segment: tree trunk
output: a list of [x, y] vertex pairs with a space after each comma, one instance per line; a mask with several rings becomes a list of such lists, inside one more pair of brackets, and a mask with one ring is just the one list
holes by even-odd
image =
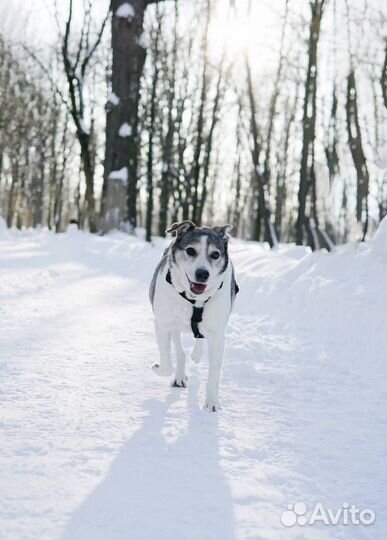
[[10, 190], [8, 196], [7, 220], [7, 227], [12, 228], [15, 209], [15, 205], [17, 190], [18, 178], [19, 174], [18, 165], [18, 160], [12, 160], [11, 167], [11, 171], [12, 173]]
[[325, 152], [329, 174], [330, 186], [332, 186], [335, 177], [339, 172], [339, 159], [337, 147], [338, 146], [337, 123], [337, 108], [338, 104], [336, 92], [336, 86], [334, 85], [332, 97], [332, 105], [328, 130], [326, 141]]
[[269, 119], [266, 140], [266, 148], [264, 164], [264, 170], [263, 175], [265, 184], [268, 190], [270, 189], [271, 165], [272, 140], [273, 134], [274, 122], [276, 115], [277, 103], [282, 85], [281, 83], [283, 66], [284, 64], [284, 50], [285, 36], [288, 14], [288, 6], [289, 0], [285, 0], [285, 8], [284, 21], [282, 26], [280, 46], [280, 52], [273, 90], [270, 102], [269, 115]]
[[214, 99], [212, 110], [210, 129], [206, 140], [205, 151], [203, 166], [203, 170], [202, 189], [200, 201], [198, 201], [197, 208], [197, 223], [201, 225], [202, 219], [203, 211], [207, 196], [207, 183], [213, 147], [213, 139], [216, 125], [218, 121], [218, 114], [221, 97], [221, 88], [223, 73], [224, 55], [221, 61], [216, 87], [216, 93]]
[[170, 83], [168, 91], [168, 108], [167, 131], [162, 153], [162, 164], [161, 187], [160, 198], [159, 221], [158, 228], [159, 236], [165, 236], [167, 227], [168, 205], [171, 189], [171, 183], [172, 179], [170, 170], [173, 150], [173, 141], [175, 130], [175, 123], [173, 110], [175, 106], [175, 93], [176, 71], [178, 40], [177, 28], [178, 22], [178, 8], [177, 0], [175, 2], [174, 38], [172, 56], [172, 70]]
[[[296, 229], [296, 241], [298, 245], [302, 245], [305, 239], [304, 234], [306, 231], [307, 241], [313, 249], [317, 249], [319, 245], [315, 243], [319, 236], [313, 234], [312, 228], [318, 229], [318, 224], [316, 202], [316, 180], [314, 166], [314, 151], [316, 116], [317, 72], [317, 54], [324, 0], [316, 0], [310, 4], [312, 14], [309, 32], [307, 77], [305, 83], [305, 93], [303, 111], [303, 138], [298, 199], [299, 208]], [[311, 216], [314, 221], [314, 223], [311, 222]], [[307, 212], [307, 201], [309, 208]]]
[[151, 95], [150, 98], [150, 109], [148, 135], [147, 175], [147, 200], [146, 223], [146, 241], [150, 242], [152, 234], [153, 199], [153, 155], [154, 137], [156, 128], [155, 124], [156, 120], [156, 100], [157, 88], [159, 77], [159, 41], [161, 30], [161, 18], [158, 13], [158, 24], [154, 41], [153, 75]]
[[263, 240], [269, 243], [272, 248], [276, 241], [273, 237], [274, 230], [271, 225], [270, 218], [270, 212], [269, 203], [266, 199], [266, 195], [263, 175], [260, 170], [260, 157], [262, 149], [260, 139], [261, 139], [258, 126], [256, 119], [256, 107], [253, 88], [250, 64], [246, 53], [245, 61], [247, 74], [248, 97], [250, 106], [250, 115], [251, 133], [253, 141], [252, 154], [252, 158], [258, 193], [258, 202], [257, 213], [255, 223], [254, 236], [254, 240], [258, 241]]
[[277, 167], [276, 191], [275, 208], [275, 221], [274, 223], [278, 239], [282, 239], [282, 224], [287, 194], [287, 183], [286, 183], [288, 164], [288, 155], [290, 140], [291, 129], [295, 118], [297, 102], [297, 98], [296, 97], [290, 110], [289, 100], [288, 99], [286, 109], [290, 111], [286, 124], [285, 131], [283, 138], [283, 149], [281, 157], [278, 152]]
[[208, 85], [207, 68], [208, 60], [207, 56], [208, 46], [208, 35], [211, 12], [211, 5], [210, 0], [207, 0], [207, 12], [202, 46], [203, 52], [203, 64], [200, 99], [197, 129], [197, 136], [194, 153], [193, 166], [193, 183], [192, 212], [192, 221], [198, 225], [200, 225], [199, 207], [200, 203], [199, 196], [199, 184], [201, 169], [201, 157], [203, 142], [204, 120], [205, 108], [207, 96]]
[[357, 177], [356, 217], [358, 222], [362, 224], [363, 234], [363, 241], [367, 233], [368, 225], [368, 202], [369, 176], [366, 159], [363, 148], [358, 112], [357, 97], [355, 73], [352, 69], [347, 79], [347, 90], [346, 113], [348, 141], [349, 146], [356, 171]]
[[[138, 107], [140, 95], [140, 80], [145, 60], [145, 50], [141, 45], [141, 37], [143, 30], [143, 23], [146, 4], [145, 0], [132, 0], [129, 5], [122, 0], [112, 0], [112, 90], [106, 106], [107, 113], [106, 126], [106, 144], [104, 170], [104, 181], [102, 199], [102, 226], [105, 231], [115, 228], [121, 228], [124, 224], [130, 231], [136, 227], [137, 189], [137, 153], [139, 136], [138, 131]], [[133, 9], [128, 9], [128, 5]]]
[[382, 90], [383, 99], [384, 105], [387, 109], [387, 41], [386, 39], [385, 49], [385, 53], [384, 62], [381, 75], [380, 82]]

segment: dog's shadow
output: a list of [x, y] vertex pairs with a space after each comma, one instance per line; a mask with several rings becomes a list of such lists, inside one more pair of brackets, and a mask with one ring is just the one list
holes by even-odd
[[179, 428], [180, 417], [173, 419], [169, 411], [180, 395], [181, 390], [172, 389], [166, 401], [148, 400], [143, 407], [149, 411], [141, 427], [123, 447], [111, 466], [108, 474], [71, 517], [62, 540], [172, 540], [182, 538], [186, 540], [234, 540], [233, 509], [231, 492], [220, 466], [217, 419], [217, 414], [211, 414], [199, 409], [197, 395], [199, 383], [195, 378], [190, 379], [188, 390], [188, 423], [176, 432], [176, 437], [168, 442], [163, 431], [170, 426], [172, 430]]

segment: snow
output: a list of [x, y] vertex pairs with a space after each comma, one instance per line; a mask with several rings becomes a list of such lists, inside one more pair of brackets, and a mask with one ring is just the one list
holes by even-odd
[[119, 104], [120, 100], [120, 98], [113, 92], [111, 92], [108, 97], [107, 100], [107, 102], [113, 104], [111, 105], [116, 106]]
[[147, 37], [144, 32], [143, 32], [138, 39], [137, 42], [139, 46], [145, 49], [149, 46], [149, 41]]
[[135, 16], [135, 11], [133, 7], [130, 3], [124, 2], [126, 3], [121, 4], [116, 11], [115, 15], [121, 18], [125, 18], [129, 20], [133, 19]]
[[[188, 540], [369, 540], [386, 538], [387, 452], [386, 408], [387, 292], [386, 284], [387, 219], [371, 243], [337, 247], [334, 253], [312, 252], [307, 248], [280, 245], [273, 252], [254, 242], [231, 241], [230, 250], [241, 289], [228, 327], [221, 395], [222, 410], [216, 415], [201, 410], [208, 362], [188, 363], [188, 389], [169, 388], [167, 380], [157, 378], [149, 367], [158, 356], [146, 288], [166, 242], [156, 238], [153, 247], [138, 238], [117, 233], [101, 237], [79, 232], [73, 225], [67, 234], [9, 230], [0, 237], [0, 371], [2, 378], [0, 468], [0, 536], [6, 540], [152, 540], [168, 540], [183, 537]], [[310, 511], [317, 502], [336, 512], [346, 503], [374, 510], [377, 520], [371, 525], [281, 525], [281, 514], [296, 503], [305, 503]], [[189, 349], [193, 340], [187, 334], [184, 345]]]
[[120, 180], [123, 184], [127, 184], [128, 178], [128, 168], [126, 167], [122, 167], [121, 169], [110, 172], [109, 176], [109, 180]]
[[262, 176], [264, 172], [264, 166], [261, 164], [257, 164], [255, 168], [257, 173]]
[[126, 137], [130, 137], [132, 134], [132, 127], [127, 123], [125, 123], [121, 125], [119, 129], [119, 136], [124, 138]]
[[86, 134], [90, 134], [90, 128], [87, 124], [83, 118], [79, 118], [81, 119], [79, 121], [82, 132]]
[[383, 170], [387, 169], [387, 144], [384, 144], [378, 149], [376, 157], [375, 162], [377, 168]]

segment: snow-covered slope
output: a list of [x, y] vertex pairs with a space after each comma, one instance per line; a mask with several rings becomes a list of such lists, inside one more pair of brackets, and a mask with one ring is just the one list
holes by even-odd
[[[207, 365], [189, 365], [188, 389], [169, 388], [167, 380], [157, 378], [150, 368], [157, 354], [146, 287], [165, 243], [157, 239], [155, 247], [118, 233], [102, 238], [74, 231], [56, 236], [46, 231], [0, 231], [0, 540], [244, 540], [387, 539], [387, 419], [387, 220], [370, 244], [341, 247], [335, 254], [311, 253], [305, 248], [282, 246], [274, 253], [255, 243], [232, 242], [231, 250], [241, 290], [230, 321], [221, 389], [222, 412], [212, 415], [201, 410]], [[372, 525], [338, 524], [293, 525], [287, 506], [304, 502], [308, 520], [316, 502], [335, 512], [349, 505], [374, 511], [377, 517]], [[192, 337], [186, 336], [187, 350]]]

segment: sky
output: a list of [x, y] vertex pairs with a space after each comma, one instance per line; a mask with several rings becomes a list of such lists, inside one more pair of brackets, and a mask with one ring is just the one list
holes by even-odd
[[[214, 51], [222, 47], [224, 41], [227, 45], [227, 52], [230, 57], [241, 55], [246, 47], [251, 51], [252, 61], [264, 66], [270, 56], [270, 51], [276, 48], [280, 32], [278, 20], [286, 0], [279, 0], [275, 3], [264, 0], [252, 0], [250, 12], [248, 0], [237, 0], [237, 17], [234, 12], [229, 10], [229, 0], [215, 0], [214, 4], [213, 23], [211, 27], [210, 38]], [[68, 7], [68, 0], [35, 0], [27, 4], [21, 0], [12, 0], [0, 8], [0, 13], [3, 19], [2, 26], [14, 35], [24, 35], [37, 46], [51, 43], [56, 40], [57, 32], [54, 14], [56, 4], [60, 19], [64, 25]], [[93, 8], [96, 19], [102, 20], [106, 12], [109, 0], [93, 0]], [[74, 20], [82, 15], [82, 0], [74, 0]], [[181, 13], [188, 12], [194, 4], [193, 0], [180, 0]]]

